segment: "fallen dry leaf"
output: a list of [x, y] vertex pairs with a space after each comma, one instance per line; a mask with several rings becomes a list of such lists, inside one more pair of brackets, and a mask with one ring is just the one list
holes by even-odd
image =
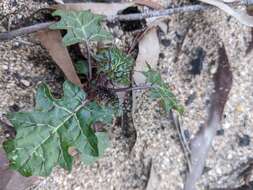
[[79, 78], [75, 70], [74, 66], [67, 49], [63, 44], [62, 41], [62, 37], [60, 31], [52, 30], [44, 30], [37, 32], [37, 36], [40, 41], [45, 48], [49, 51], [49, 53], [53, 59], [63, 72], [67, 78], [69, 80], [73, 83], [77, 85], [81, 86], [81, 83]]
[[251, 183], [250, 181], [248, 185], [243, 185], [239, 187], [233, 188], [220, 188], [210, 189], [213, 190], [253, 190], [253, 181], [251, 181]]
[[155, 170], [152, 164], [151, 169], [148, 182], [147, 185], [146, 190], [155, 190], [160, 189], [160, 181], [161, 181], [160, 177]]
[[228, 0], [230, 1], [222, 0], [199, 0], [201, 1], [208, 4], [215, 6], [222, 10], [231, 16], [235, 18], [241, 23], [247, 26], [252, 27], [253, 27], [253, 16], [248, 15], [247, 13], [239, 10], [237, 10], [233, 8], [226, 4], [224, 3], [228, 2], [233, 3], [231, 2], [236, 2], [236, 0]]
[[155, 9], [159, 10], [157, 9], [161, 9], [165, 8], [160, 4], [160, 2], [153, 0], [135, 0], [133, 1], [136, 5], [140, 5], [145, 6]]
[[1, 148], [0, 151], [0, 177], [1, 175], [0, 182], [0, 189], [3, 190], [24, 190], [31, 186], [32, 184], [36, 182], [38, 178], [36, 177], [24, 177], [17, 172], [13, 171], [8, 168], [8, 161], [3, 150]]
[[214, 92], [211, 96], [211, 105], [209, 111], [208, 118], [205, 124], [197, 133], [194, 138], [191, 142], [191, 170], [186, 177], [186, 181], [184, 186], [184, 190], [195, 190], [195, 185], [198, 179], [202, 174], [205, 163], [212, 141], [216, 134], [216, 131], [220, 128], [223, 112], [228, 96], [230, 90], [232, 85], [232, 73], [230, 69], [230, 65], [227, 57], [226, 52], [224, 47], [219, 49], [219, 61], [218, 69], [214, 76]]
[[[150, 65], [152, 69], [156, 69], [159, 58], [160, 49], [158, 36], [157, 35], [157, 29], [158, 28], [154, 27], [150, 29], [149, 29], [142, 38], [139, 42], [138, 46], [139, 48], [139, 52], [136, 61], [134, 69], [133, 78], [133, 83], [136, 85], [140, 85], [145, 83], [146, 79], [146, 77], [140, 72], [148, 70], [147, 65], [148, 64]], [[141, 94], [137, 91], [133, 91], [132, 93], [132, 97], [133, 113], [136, 108], [136, 101], [137, 97]]]
[[134, 3], [93, 3], [89, 2], [87, 3], [68, 3], [56, 5], [50, 6], [54, 9], [70, 10], [75, 11], [91, 10], [93, 13], [108, 16], [117, 15], [119, 11], [123, 10], [129, 7], [134, 5]]
[[54, 0], [55, 2], [60, 4], [64, 4], [65, 3], [61, 0]]
[[135, 73], [134, 71], [133, 78], [136, 85], [137, 85], [145, 83], [145, 76], [139, 71], [146, 71], [147, 69], [147, 65], [145, 64], [149, 64], [153, 69], [156, 69], [159, 58], [160, 49], [158, 36], [157, 35], [157, 28], [153, 27], [148, 31], [146, 33], [140, 41], [138, 46], [139, 48], [139, 52], [136, 60], [135, 69], [134, 67]]

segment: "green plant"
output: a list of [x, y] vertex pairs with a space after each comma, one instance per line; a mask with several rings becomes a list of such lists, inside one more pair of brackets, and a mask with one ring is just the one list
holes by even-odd
[[[8, 113], [7, 117], [17, 132], [15, 138], [5, 141], [3, 145], [10, 163], [11, 168], [15, 169], [25, 176], [37, 175], [42, 176], [48, 176], [51, 172], [54, 166], [58, 165], [70, 171], [72, 166], [73, 158], [68, 151], [70, 147], [74, 147], [80, 155], [82, 161], [88, 164], [92, 163], [98, 159], [109, 145], [109, 141], [106, 130], [98, 131], [93, 126], [98, 122], [108, 125], [112, 123], [113, 118], [118, 114], [118, 104], [97, 101], [96, 96], [100, 93], [96, 93], [102, 89], [106, 92], [111, 90], [105, 86], [100, 86], [105, 81], [109, 81], [114, 85], [119, 84], [127, 86], [131, 85], [130, 74], [133, 68], [134, 59], [127, 55], [116, 47], [110, 47], [100, 51], [94, 56], [97, 66], [95, 79], [90, 80], [86, 92], [80, 87], [73, 84], [66, 80], [63, 89], [64, 95], [61, 99], [57, 99], [52, 96], [50, 90], [46, 84], [41, 84], [38, 88], [36, 96], [36, 105], [33, 111], [29, 112]], [[111, 34], [104, 30], [101, 25], [102, 17], [87, 11], [78, 12], [57, 10], [53, 15], [62, 17], [60, 21], [49, 28], [56, 29], [67, 30], [67, 34], [63, 37], [63, 43], [67, 46], [84, 42], [88, 45], [94, 42], [111, 39]], [[149, 67], [149, 71], [143, 72], [147, 79], [147, 83], [151, 83], [150, 94], [152, 98], [160, 101], [165, 111], [169, 112], [172, 108], [182, 114], [182, 107], [178, 105], [176, 98], [163, 81], [159, 73], [153, 70]], [[75, 66], [77, 73], [87, 76], [89, 69], [86, 61], [78, 61]]]
[[96, 58], [99, 64], [99, 67], [98, 72], [102, 72], [106, 74], [108, 78], [117, 83], [125, 85], [129, 85], [130, 83], [130, 72], [132, 71], [133, 63], [134, 63], [133, 58], [127, 55], [123, 52], [117, 48], [110, 48], [103, 50], [96, 55]]
[[108, 139], [105, 132], [96, 132], [91, 128], [94, 123], [99, 121], [108, 124], [112, 122], [113, 113], [110, 108], [98, 105], [95, 101], [87, 101], [85, 92], [78, 87], [67, 81], [64, 84], [64, 95], [62, 99], [56, 99], [52, 96], [48, 87], [44, 84], [40, 85], [37, 91], [36, 100], [36, 108], [31, 112], [27, 112], [9, 113], [7, 117], [13, 125], [17, 132], [16, 139], [4, 142], [4, 148], [10, 161], [11, 168], [18, 170], [21, 174], [26, 176], [35, 175], [48, 176], [51, 172], [53, 167], [58, 164], [62, 167], [71, 171], [72, 159], [68, 152], [69, 147], [75, 147], [81, 155], [81, 159], [86, 163], [93, 163], [104, 151], [104, 150], [108, 145]]
[[102, 16], [93, 14], [89, 11], [68, 11], [58, 10], [53, 13], [53, 16], [60, 16], [61, 20], [55, 24], [50, 26], [50, 29], [60, 29], [67, 30], [67, 34], [65, 35], [63, 39], [63, 43], [67, 46], [75, 44], [81, 42], [85, 41], [89, 43], [93, 41], [109, 40], [113, 39], [112, 38], [111, 34], [104, 30], [101, 26], [101, 22], [103, 18]]
[[146, 76], [146, 81], [147, 83], [151, 83], [152, 87], [150, 90], [150, 98], [152, 98], [154, 100], [159, 100], [163, 108], [164, 108], [165, 112], [168, 112], [173, 109], [177, 111], [178, 113], [183, 114], [184, 110], [182, 106], [179, 104], [175, 96], [164, 81], [163, 81], [161, 76], [160, 73], [154, 70], [148, 65], [147, 64], [148, 70], [142, 73]]

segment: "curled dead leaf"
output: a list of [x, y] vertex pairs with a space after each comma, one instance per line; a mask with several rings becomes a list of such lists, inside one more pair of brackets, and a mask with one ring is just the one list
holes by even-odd
[[89, 3], [68, 3], [55, 5], [51, 6], [51, 8], [56, 9], [66, 10], [77, 11], [89, 10], [93, 12], [94, 14], [98, 14], [108, 16], [117, 15], [119, 11], [123, 10], [129, 7], [134, 5], [134, 3], [93, 3], [87, 2]]
[[64, 4], [65, 3], [61, 0], [54, 0], [55, 2], [60, 4]]
[[151, 0], [136, 0], [133, 2], [137, 5], [140, 5], [149, 7], [155, 9], [159, 10], [157, 9], [161, 9], [165, 8], [157, 1]]
[[[157, 35], [157, 29], [158, 28], [154, 27], [149, 30], [148, 30], [140, 41], [138, 46], [139, 48], [139, 52], [136, 61], [134, 69], [133, 77], [133, 81], [136, 85], [140, 85], [145, 83], [146, 79], [142, 72], [148, 70], [147, 65], [148, 63], [152, 69], [156, 69], [159, 58], [160, 49], [158, 36]], [[136, 104], [137, 98], [140, 94], [141, 93], [137, 91], [133, 91], [132, 93], [133, 109], [133, 113], [136, 108]]]
[[225, 2], [235, 2], [236, 0], [218, 0], [199, 0], [201, 1], [208, 4], [215, 6], [222, 10], [231, 16], [235, 18], [241, 23], [247, 26], [252, 27], [253, 27], [253, 16], [248, 15], [246, 12], [243, 12], [239, 10], [237, 10], [224, 3]]
[[159, 58], [160, 49], [158, 36], [157, 35], [156, 28], [154, 27], [149, 30], [140, 41], [139, 44], [139, 53], [137, 57], [135, 66], [134, 70], [137, 72], [134, 72], [133, 77], [134, 81], [136, 84], [137, 85], [145, 83], [145, 76], [139, 71], [143, 71], [147, 70], [147, 65], [145, 64], [148, 64], [152, 67], [150, 68], [156, 69]]
[[190, 145], [191, 153], [191, 171], [187, 174], [186, 179], [184, 186], [184, 190], [195, 190], [195, 185], [197, 181], [202, 174], [205, 163], [212, 141], [216, 134], [216, 131], [220, 128], [221, 124], [221, 120], [223, 112], [232, 84], [232, 73], [230, 69], [230, 65], [227, 57], [226, 52], [224, 47], [219, 49], [219, 58], [218, 63], [219, 61], [218, 69], [213, 78], [215, 87], [214, 88], [214, 92], [211, 96], [211, 104], [208, 115], [208, 118], [204, 126], [200, 128], [200, 129], [192, 140]]
[[37, 37], [45, 48], [49, 51], [49, 53], [53, 59], [63, 72], [67, 78], [69, 80], [73, 83], [77, 85], [81, 86], [81, 82], [75, 70], [74, 66], [67, 49], [63, 44], [62, 41], [62, 37], [60, 31], [52, 30], [44, 30], [37, 32]]
[[1, 148], [0, 151], [0, 177], [1, 175], [0, 182], [0, 189], [3, 190], [24, 190], [26, 189], [36, 182], [39, 179], [36, 177], [27, 177], [29, 178], [20, 175], [18, 172], [12, 171], [12, 170], [8, 168], [8, 161], [3, 150]]

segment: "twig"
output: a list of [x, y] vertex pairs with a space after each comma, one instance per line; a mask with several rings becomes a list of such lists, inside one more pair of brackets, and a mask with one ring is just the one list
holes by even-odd
[[116, 88], [109, 88], [109, 90], [111, 90], [115, 92], [124, 92], [125, 91], [126, 92], [136, 90], [143, 90], [153, 88], [153, 86], [151, 85], [147, 85], [143, 86], [137, 86], [133, 87], [119, 88], [114, 89]]
[[[153, 17], [168, 16], [176, 13], [189, 12], [204, 10], [212, 6], [204, 5], [190, 5], [188, 6], [180, 7], [163, 10], [150, 11], [143, 13], [138, 13], [122, 15], [117, 15], [109, 16], [105, 19], [110, 22], [121, 21], [141, 20], [142, 19]], [[19, 36], [32, 33], [42, 29], [46, 29], [50, 25], [56, 22], [46, 22], [44, 23], [36, 24], [34, 25], [22, 28], [8, 32], [0, 33], [0, 41], [9, 40], [10, 40], [18, 36]]]
[[[211, 8], [213, 8], [213, 6], [200, 4], [198, 5], [191, 5], [179, 7], [176, 7], [163, 10], [158, 10], [150, 11], [143, 13], [138, 13], [122, 15], [115, 15], [109, 16], [105, 18], [105, 21], [113, 22], [118, 21], [127, 21], [140, 20], [152, 17], [158, 17], [169, 16], [173, 14], [182, 13], [193, 12], [202, 11]], [[6, 40], [10, 40], [18, 36], [19, 36], [32, 33], [42, 29], [46, 29], [50, 25], [56, 22], [44, 22], [46, 23], [42, 23], [22, 28], [8, 32], [0, 33], [0, 42]], [[245, 0], [243, 1], [238, 3], [237, 5], [251, 5], [253, 4], [253, 0]]]
[[182, 130], [179, 120], [178, 115], [176, 115], [176, 113], [171, 112], [171, 113], [173, 124], [175, 127], [177, 131], [179, 137], [180, 143], [182, 147], [186, 161], [187, 162], [188, 170], [191, 171], [190, 152], [191, 153], [188, 143], [186, 140], [185, 136]]
[[89, 45], [87, 41], [85, 41], [86, 50], [87, 50], [88, 65], [89, 69], [88, 67], [89, 71], [89, 79], [91, 82], [92, 78], [92, 71], [91, 58]]
[[178, 13], [193, 12], [207, 10], [205, 9], [210, 8], [213, 6], [205, 5], [190, 5], [188, 6], [187, 6], [171, 8], [163, 10], [148, 11], [143, 13], [137, 13], [122, 15], [116, 15], [108, 17], [107, 16], [107, 20], [111, 22], [116, 21], [127, 21], [140, 20], [148, 18], [155, 17], [170, 16], [170, 15]]
[[145, 29], [135, 37], [131, 46], [129, 49], [127, 54], [129, 54], [127, 55], [131, 54], [134, 49], [140, 41], [145, 35], [149, 30], [149, 28], [145, 27]]
[[55, 22], [44, 22], [46, 23], [42, 23], [26, 27], [15, 30], [8, 32], [6, 32], [0, 33], [0, 42], [6, 40], [10, 40], [18, 36], [21, 36], [27, 34], [33, 33], [40, 30], [48, 28], [50, 25], [54, 23]]

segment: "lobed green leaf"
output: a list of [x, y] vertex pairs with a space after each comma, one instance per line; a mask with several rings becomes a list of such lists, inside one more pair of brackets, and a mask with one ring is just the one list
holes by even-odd
[[44, 176], [48, 176], [51, 172], [54, 166], [58, 165], [70, 171], [71, 170], [73, 158], [68, 152], [69, 147], [75, 147], [80, 154], [82, 159], [87, 163], [91, 163], [101, 156], [108, 145], [108, 138], [106, 133], [95, 133], [91, 125], [98, 121], [108, 124], [112, 122], [113, 113], [109, 108], [103, 107], [94, 102], [88, 102], [86, 99], [86, 94], [77, 86], [67, 81], [64, 84], [64, 96], [60, 99], [55, 99], [52, 95], [47, 85], [43, 84], [39, 86], [36, 96], [36, 108], [31, 112], [25, 112], [9, 113], [8, 118], [16, 130], [17, 132], [15, 139], [11, 140], [5, 141], [3, 145], [10, 163], [11, 168], [19, 171], [22, 175], [27, 176], [35, 175]]
[[56, 29], [67, 30], [67, 34], [64, 36], [63, 41], [64, 45], [67, 46], [86, 41], [87, 42], [96, 41], [107, 40], [111, 40], [112, 38], [111, 34], [104, 30], [101, 25], [101, 22], [103, 18], [102, 16], [93, 14], [89, 11], [71, 11], [57, 10], [51, 15], [56, 16], [60, 16], [61, 20], [55, 24], [51, 25], [49, 29]]

